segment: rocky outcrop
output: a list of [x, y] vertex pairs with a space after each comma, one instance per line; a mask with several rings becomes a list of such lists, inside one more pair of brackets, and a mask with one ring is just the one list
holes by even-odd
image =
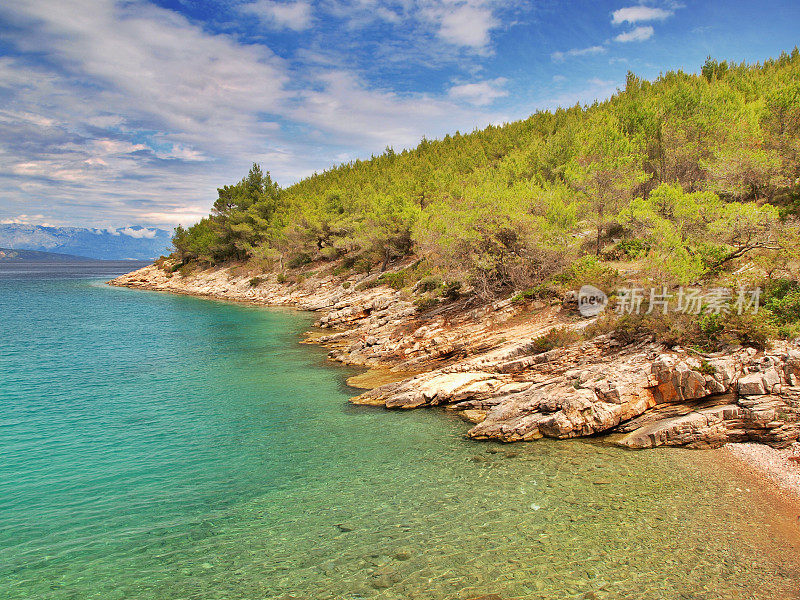
[[381, 404], [389, 408], [416, 408], [422, 406], [446, 405], [453, 410], [473, 411], [467, 419], [478, 422], [467, 434], [474, 439], [493, 439], [508, 442], [533, 440], [545, 437], [560, 439], [615, 432], [617, 443], [634, 449], [661, 446], [715, 447], [733, 441], [757, 441], [781, 448], [800, 438], [800, 389], [795, 386], [800, 352], [786, 346], [767, 356], [746, 348], [723, 357], [697, 357], [682, 351], [673, 352], [653, 343], [631, 348], [614, 348], [612, 340], [602, 338], [566, 349], [505, 360], [469, 361], [372, 390], [353, 400], [357, 403]]
[[716, 447], [728, 442], [757, 441], [783, 448], [800, 437], [800, 349], [781, 343], [768, 353], [742, 348], [725, 355], [705, 356], [648, 342], [625, 346], [607, 336], [538, 354], [532, 340], [556, 326], [577, 328], [584, 324], [559, 304], [516, 305], [509, 300], [480, 304], [467, 300], [447, 303], [420, 314], [408, 294], [377, 284], [377, 275], [343, 280], [329, 272], [307, 273], [291, 284], [227, 268], [206, 269], [184, 277], [153, 265], [114, 280], [112, 284], [268, 305], [286, 305], [322, 312], [310, 341], [328, 346], [330, 358], [348, 364], [387, 368], [399, 378], [354, 398], [352, 402], [403, 410], [437, 405], [457, 412], [474, 425], [467, 433], [468, 437], [508, 442], [612, 434], [617, 444], [632, 448], [667, 446]]

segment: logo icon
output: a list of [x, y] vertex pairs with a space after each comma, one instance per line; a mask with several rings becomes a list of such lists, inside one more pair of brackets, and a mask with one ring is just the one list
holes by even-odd
[[581, 287], [578, 296], [578, 309], [581, 315], [585, 317], [593, 317], [604, 311], [608, 304], [608, 297], [604, 292], [591, 285], [585, 285]]

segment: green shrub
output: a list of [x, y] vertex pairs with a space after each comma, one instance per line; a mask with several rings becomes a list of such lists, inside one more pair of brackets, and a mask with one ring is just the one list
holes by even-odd
[[301, 253], [291, 257], [287, 263], [288, 269], [295, 269], [311, 263], [312, 259], [310, 255], [305, 253]]
[[345, 256], [342, 260], [340, 268], [346, 271], [353, 269], [358, 259], [358, 255], [352, 254]]
[[722, 338], [725, 345], [735, 342], [761, 349], [766, 348], [769, 339], [777, 336], [777, 330], [769, 320], [767, 315], [762, 312], [757, 314], [746, 313], [741, 315], [731, 314], [726, 316]]
[[358, 273], [365, 273], [367, 274], [371, 272], [373, 266], [373, 262], [368, 255], [364, 254], [359, 257], [356, 261], [353, 266], [354, 270]]
[[378, 282], [391, 288], [397, 290], [399, 290], [406, 286], [407, 273], [403, 270], [391, 273], [383, 273], [378, 278]]
[[707, 359], [702, 359], [700, 366], [700, 373], [707, 375], [713, 375], [717, 372], [715, 368]]
[[433, 276], [429, 276], [420, 280], [416, 290], [422, 293], [431, 292], [435, 290], [441, 286], [443, 282], [438, 278]]
[[555, 282], [564, 284], [570, 289], [577, 289], [586, 284], [593, 285], [604, 291], [614, 290], [621, 279], [618, 271], [602, 263], [596, 256], [587, 255], [578, 259], [571, 264], [561, 273], [553, 278]]
[[255, 276], [249, 280], [249, 283], [250, 287], [256, 287], [260, 285], [265, 281], [264, 278], [263, 278], [259, 276]]
[[347, 281], [346, 281], [342, 283], [342, 287], [345, 289], [349, 289], [351, 286], [351, 282]]
[[559, 295], [557, 290], [547, 283], [543, 283], [521, 292], [512, 297], [512, 302], [517, 303], [529, 300], [543, 299], [556, 297]]
[[616, 340], [623, 344], [629, 344], [650, 337], [668, 346], [677, 345], [694, 348], [703, 351], [719, 351], [731, 346], [740, 345], [750, 346], [762, 349], [766, 347], [767, 341], [778, 333], [766, 314], [707, 313], [703, 314], [672, 313], [666, 314], [655, 313], [651, 314], [635, 314], [619, 316], [609, 314], [587, 329], [587, 335], [594, 336], [610, 332]]
[[603, 258], [610, 260], [634, 260], [646, 254], [650, 248], [649, 244], [641, 240], [634, 239], [632, 240], [622, 240], [610, 248], [603, 251]]
[[439, 305], [439, 299], [434, 297], [423, 296], [414, 300], [414, 304], [418, 312], [423, 312], [431, 309]]
[[765, 294], [764, 307], [770, 312], [775, 323], [780, 326], [792, 325], [800, 323], [800, 283], [786, 279], [773, 282], [768, 285]]
[[726, 322], [725, 315], [721, 313], [707, 313], [700, 316], [698, 324], [700, 334], [706, 339], [710, 340], [714, 339], [724, 331]]
[[584, 337], [581, 334], [573, 329], [565, 327], [558, 327], [550, 330], [546, 333], [532, 340], [531, 345], [534, 353], [538, 354], [546, 352], [556, 348], [567, 346], [579, 341]]
[[166, 272], [170, 272], [169, 270], [169, 266], [167, 262], [170, 258], [165, 256], [161, 256], [154, 261], [154, 265], [160, 269]]
[[379, 278], [372, 278], [359, 283], [354, 287], [355, 291], [363, 291], [374, 288], [380, 285]]
[[279, 273], [276, 278], [277, 283], [282, 284], [286, 283], [287, 279], [284, 273]]
[[777, 334], [779, 338], [787, 340], [795, 340], [800, 338], [800, 323], [789, 325], [782, 325], [778, 326], [777, 330]]

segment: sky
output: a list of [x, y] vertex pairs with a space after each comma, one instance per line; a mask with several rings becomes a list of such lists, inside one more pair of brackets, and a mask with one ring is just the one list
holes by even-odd
[[100, 227], [189, 225], [208, 213], [218, 187], [241, 180], [253, 162], [261, 164], [283, 186], [339, 163], [416, 145], [424, 135], [430, 139], [523, 118], [538, 110], [607, 98], [623, 85], [628, 70], [650, 80], [671, 69], [697, 72], [707, 56], [735, 61], [760, 62], [800, 43], [800, 2], [790, 0], [680, 2], [472, 0], [229, 0], [192, 2], [185, 0], [16, 0], [0, 4], [0, 223]]

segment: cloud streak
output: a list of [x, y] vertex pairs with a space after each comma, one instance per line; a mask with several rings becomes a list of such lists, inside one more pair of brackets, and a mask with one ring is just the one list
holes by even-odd
[[651, 38], [654, 34], [654, 28], [651, 26], [639, 26], [630, 31], [619, 34], [613, 39], [617, 42], [624, 43], [645, 41]]
[[278, 29], [289, 29], [295, 31], [303, 31], [312, 26], [312, 7], [309, 2], [302, 0], [291, 2], [278, 2], [271, 0], [259, 0], [241, 7], [243, 12], [255, 15], [263, 21], [267, 26]]
[[673, 15], [673, 11], [659, 8], [641, 5], [637, 6], [626, 7], [616, 10], [612, 13], [612, 23], [616, 25], [625, 23], [634, 24], [641, 22], [654, 21], [662, 21]]
[[551, 57], [554, 62], [564, 62], [567, 58], [589, 56], [601, 54], [605, 53], [607, 50], [603, 45], [595, 45], [590, 47], [580, 48], [576, 48], [565, 51], [558, 51], [553, 53]]
[[457, 100], [462, 100], [476, 106], [485, 106], [493, 103], [496, 99], [508, 96], [508, 91], [503, 89], [508, 81], [506, 78], [501, 77], [494, 79], [471, 83], [459, 84], [451, 86], [448, 91], [449, 96]]

